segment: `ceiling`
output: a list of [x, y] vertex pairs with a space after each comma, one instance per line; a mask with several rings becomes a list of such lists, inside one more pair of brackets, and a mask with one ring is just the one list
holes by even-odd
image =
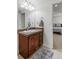
[[[37, 9], [41, 7], [46, 6], [47, 4], [54, 4], [60, 2], [61, 0], [28, 0], [29, 2], [31, 2], [31, 4], [33, 4], [34, 6]], [[26, 1], [25, 0], [18, 0], [18, 7], [19, 9], [22, 10], [22, 8], [19, 8], [20, 4], [21, 4]], [[26, 0], [27, 1], [27, 0]]]
[[50, 3], [54, 4], [60, 2], [62, 0], [28, 0], [36, 7], [45, 5], [49, 3], [52, 4]]

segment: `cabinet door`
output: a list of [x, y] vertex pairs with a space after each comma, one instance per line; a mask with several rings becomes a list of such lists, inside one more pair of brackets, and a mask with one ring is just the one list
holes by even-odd
[[40, 39], [39, 33], [35, 35], [34, 36], [34, 47], [36, 51], [39, 47], [39, 45], [40, 41], [39, 43]]
[[43, 34], [44, 33], [40, 32], [40, 44], [39, 42], [40, 46], [43, 44]]
[[31, 36], [30, 35], [29, 42], [29, 55], [32, 55], [39, 47], [39, 34], [35, 34]]
[[29, 57], [28, 56], [28, 38], [21, 34], [19, 34], [19, 53], [25, 58]]
[[29, 39], [29, 56], [31, 56], [34, 52], [34, 36], [30, 36]]

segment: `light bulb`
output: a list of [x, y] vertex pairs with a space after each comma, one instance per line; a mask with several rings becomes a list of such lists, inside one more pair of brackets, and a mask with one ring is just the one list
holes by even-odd
[[55, 8], [56, 7], [59, 5], [55, 4]]
[[26, 2], [25, 1], [24, 6], [28, 6], [28, 3]]
[[32, 5], [29, 5], [29, 10], [31, 11], [35, 9]]

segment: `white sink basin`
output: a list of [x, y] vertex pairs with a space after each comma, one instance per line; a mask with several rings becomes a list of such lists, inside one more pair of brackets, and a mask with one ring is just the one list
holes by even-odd
[[21, 32], [28, 33], [32, 33], [38, 31], [36, 30], [28, 30], [26, 31], [27, 30]]
[[37, 32], [42, 30], [37, 29], [34, 29], [30, 30], [25, 31], [27, 30], [24, 31], [19, 32], [27, 35], [32, 34], [36, 32]]

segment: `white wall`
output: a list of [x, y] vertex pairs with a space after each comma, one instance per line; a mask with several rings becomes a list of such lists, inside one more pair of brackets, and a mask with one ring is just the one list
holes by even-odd
[[44, 44], [50, 48], [53, 48], [53, 36], [52, 23], [52, 11], [50, 10], [52, 10], [51, 6], [47, 7], [45, 9], [41, 10], [43, 14], [44, 18]]

